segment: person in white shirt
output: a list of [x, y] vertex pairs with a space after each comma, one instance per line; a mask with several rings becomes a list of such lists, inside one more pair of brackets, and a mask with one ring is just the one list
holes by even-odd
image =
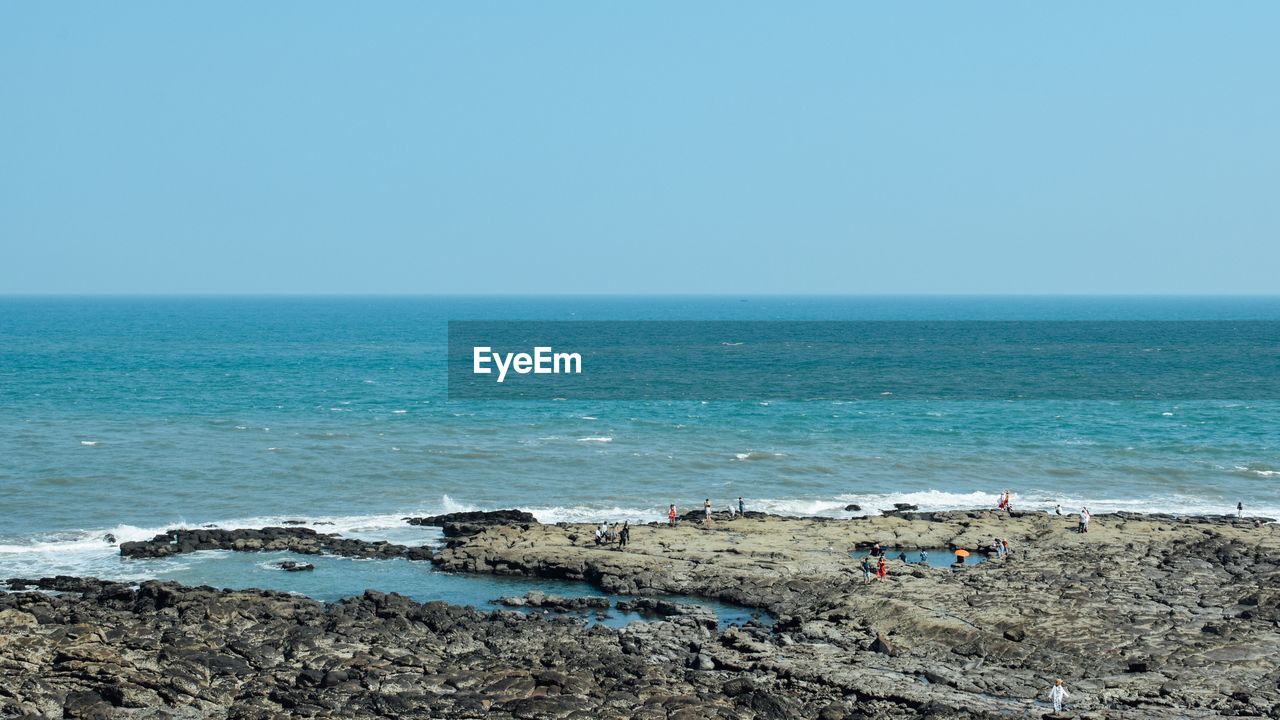
[[1050, 698], [1053, 704], [1055, 713], [1061, 713], [1064, 700], [1070, 695], [1066, 690], [1062, 679], [1057, 679], [1055, 684], [1050, 693]]

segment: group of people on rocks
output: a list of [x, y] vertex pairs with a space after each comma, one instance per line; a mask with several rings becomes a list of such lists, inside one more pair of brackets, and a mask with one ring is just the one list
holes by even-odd
[[[731, 505], [727, 508], [727, 512], [730, 518], [739, 517], [745, 514], [745, 503], [744, 498], [740, 496], [737, 500], [737, 505], [736, 509]], [[714, 521], [714, 512], [710, 498], [706, 498], [703, 505], [704, 517], [704, 525], [711, 525]], [[673, 526], [678, 525], [679, 517], [676, 506], [673, 502], [669, 507], [667, 515], [668, 525]]]
[[875, 580], [884, 580], [888, 574], [888, 565], [884, 548], [877, 542], [871, 549], [868, 555], [862, 558], [861, 567], [863, 574], [863, 585], [869, 585]]
[[1002, 510], [1008, 513], [1012, 513], [1011, 498], [1011, 492], [1008, 489], [999, 496], [997, 504], [997, 509]]
[[1007, 538], [993, 537], [992, 542], [989, 548], [989, 553], [998, 558], [1004, 558], [1011, 555], [1013, 551]]
[[1087, 507], [1082, 507], [1080, 513], [1077, 528], [1077, 533], [1086, 533], [1088, 532], [1091, 514]]
[[594, 536], [595, 545], [612, 545], [616, 543], [619, 549], [625, 548], [629, 542], [630, 532], [629, 522], [624, 521], [619, 529], [616, 523], [611, 524], [604, 520], [596, 530]]

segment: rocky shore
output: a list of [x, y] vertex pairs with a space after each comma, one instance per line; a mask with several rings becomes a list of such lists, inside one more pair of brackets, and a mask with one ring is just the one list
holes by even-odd
[[387, 559], [402, 557], [411, 560], [429, 560], [432, 556], [432, 549], [424, 546], [412, 547], [385, 542], [346, 538], [301, 527], [268, 527], [259, 529], [175, 529], [156, 536], [150, 540], [127, 542], [120, 545], [120, 556], [127, 558], [160, 558], [185, 553], [208, 550], [257, 551], [284, 551], [312, 555], [327, 554], [366, 559]]
[[[269, 591], [219, 591], [149, 581], [137, 587], [76, 578], [13, 581], [0, 599], [0, 717], [52, 717], [817, 718], [926, 718], [1054, 717], [1045, 700], [1054, 678], [1063, 677], [1071, 694], [1065, 717], [1148, 718], [1280, 717], [1280, 526], [1248, 519], [1095, 514], [1088, 534], [1076, 534], [1072, 518], [1038, 514], [898, 512], [890, 516], [843, 520], [757, 516], [712, 522], [633, 526], [627, 549], [595, 546], [591, 526], [477, 519], [438, 521], [459, 528], [431, 558], [443, 570], [585, 580], [610, 593], [699, 595], [761, 608], [776, 617], [775, 625], [718, 630], [715, 623], [644, 598], [636, 609], [664, 619], [618, 629], [589, 625], [569, 613], [483, 612], [374, 592], [331, 605]], [[956, 570], [901, 563], [896, 555], [983, 548], [995, 537], [1009, 539], [1013, 555]], [[890, 549], [889, 577], [865, 586], [858, 564], [864, 549], [877, 542]], [[512, 605], [555, 607], [560, 600], [539, 594], [511, 599]]]

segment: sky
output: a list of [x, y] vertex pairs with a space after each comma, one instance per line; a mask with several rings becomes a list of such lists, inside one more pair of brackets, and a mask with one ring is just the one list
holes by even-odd
[[891, 3], [755, 2], [308, 2], [0, 2], [0, 294], [722, 293], [727, 294], [1266, 294], [1280, 288], [1280, 42], [1280, 2]]

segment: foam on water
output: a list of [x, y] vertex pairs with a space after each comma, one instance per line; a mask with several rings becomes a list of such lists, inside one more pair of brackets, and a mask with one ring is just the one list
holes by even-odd
[[785, 457], [785, 453], [775, 452], [749, 451], [744, 453], [735, 453], [734, 459], [738, 461], [744, 461], [767, 460]]
[[[178, 522], [146, 527], [124, 524], [109, 527], [52, 533], [9, 539], [0, 544], [0, 577], [34, 577], [58, 574], [91, 575], [107, 579], [135, 581], [167, 574], [192, 562], [185, 556], [147, 561], [120, 559], [118, 547], [105, 539], [109, 534], [119, 543], [150, 539], [172, 529], [221, 528], [226, 529], [295, 526], [367, 540], [382, 540], [409, 545], [438, 544], [442, 535], [437, 527], [407, 525], [405, 517], [515, 507], [515, 502], [488, 507], [457, 501], [445, 494], [437, 502], [396, 513], [357, 515], [265, 515], [226, 519], [205, 523]], [[790, 516], [850, 517], [877, 513], [903, 503], [919, 506], [921, 511], [995, 509], [998, 494], [978, 491], [965, 493], [928, 490], [893, 493], [850, 493], [827, 498], [745, 498], [747, 510]], [[1235, 506], [1217, 505], [1199, 496], [1174, 494], [1148, 498], [1095, 498], [1033, 490], [1012, 495], [1015, 510], [1052, 512], [1058, 504], [1067, 515], [1086, 505], [1095, 514], [1125, 511], [1181, 515], [1232, 514]], [[665, 522], [667, 505], [664, 501], [651, 507], [585, 504], [523, 507], [543, 523]], [[1246, 507], [1247, 515], [1280, 518], [1280, 507]], [[736, 495], [713, 505], [717, 511], [736, 506]], [[699, 502], [676, 503], [681, 512], [702, 507]], [[862, 511], [846, 511], [845, 506], [857, 503]]]

